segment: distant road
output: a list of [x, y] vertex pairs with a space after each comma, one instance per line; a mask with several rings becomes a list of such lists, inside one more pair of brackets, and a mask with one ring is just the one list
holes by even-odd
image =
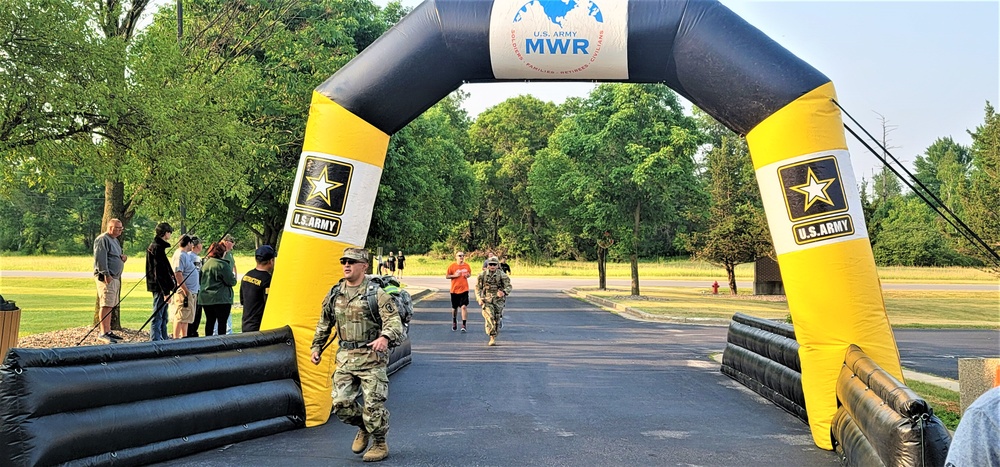
[[[1000, 280], [993, 284], [983, 283], [882, 283], [882, 289], [887, 290], [953, 291], [1000, 291]], [[548, 288], [555, 289], [585, 286], [597, 286], [597, 278], [537, 277], [524, 277], [514, 275], [513, 278], [523, 281], [530, 280], [533, 288]], [[38, 277], [61, 278], [90, 278], [92, 274], [81, 272], [27, 271], [10, 270], [12, 271], [0, 271], [0, 277]], [[696, 281], [649, 279], [640, 279], [640, 286], [687, 287], [709, 289], [713, 281], [704, 280]], [[450, 282], [442, 276], [420, 276], [404, 277], [405, 281], [417, 286], [429, 288], [446, 288]], [[608, 286], [625, 287], [630, 285], [630, 279], [608, 279]], [[124, 278], [136, 280], [144, 277], [143, 273], [130, 273], [124, 273]], [[752, 289], [753, 284], [749, 281], [737, 281], [737, 287], [743, 289]], [[726, 285], [720, 282], [724, 289]]]

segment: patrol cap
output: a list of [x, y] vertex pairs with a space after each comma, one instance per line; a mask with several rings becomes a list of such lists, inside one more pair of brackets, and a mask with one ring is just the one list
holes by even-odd
[[360, 248], [346, 248], [341, 258], [339, 259], [352, 259], [361, 262], [365, 263], [369, 263], [369, 259], [367, 250]]
[[490, 256], [487, 261], [487, 264], [490, 265], [499, 265], [499, 261], [497, 257], [495, 256]]
[[255, 259], [259, 262], [263, 262], [268, 261], [271, 259], [276, 258], [277, 254], [273, 247], [269, 245], [262, 245], [256, 249], [255, 254]]

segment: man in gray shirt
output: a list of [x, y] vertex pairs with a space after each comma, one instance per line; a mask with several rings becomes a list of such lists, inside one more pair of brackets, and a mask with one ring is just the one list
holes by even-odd
[[956, 430], [945, 461], [945, 467], [963, 467], [996, 466], [1000, 465], [1000, 387], [993, 387], [978, 398], [966, 409]]
[[100, 326], [101, 330], [99, 337], [111, 343], [115, 343], [121, 340], [121, 337], [111, 332], [111, 314], [114, 307], [118, 305], [121, 286], [121, 277], [127, 256], [123, 252], [121, 245], [117, 239], [123, 231], [123, 223], [118, 219], [114, 218], [108, 221], [107, 231], [96, 238], [94, 242], [94, 271], [101, 312]]

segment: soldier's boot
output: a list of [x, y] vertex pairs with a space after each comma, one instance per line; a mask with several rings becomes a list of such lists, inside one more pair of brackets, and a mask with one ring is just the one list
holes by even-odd
[[358, 432], [353, 442], [352, 446], [352, 450], [355, 454], [359, 454], [363, 452], [367, 449], [371, 436], [364, 427], [360, 427]]
[[370, 449], [365, 454], [363, 457], [363, 462], [378, 462], [388, 457], [389, 452], [385, 436], [376, 436]]
[[495, 346], [496, 344], [496, 340], [495, 336], [491, 336], [488, 345], [491, 346]]

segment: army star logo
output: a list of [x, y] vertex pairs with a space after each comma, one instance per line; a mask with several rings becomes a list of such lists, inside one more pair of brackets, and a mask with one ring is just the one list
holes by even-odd
[[836, 157], [830, 155], [794, 163], [778, 168], [778, 173], [782, 186], [789, 220], [794, 222], [835, 213], [848, 211], [847, 201], [840, 175]]
[[328, 176], [327, 167], [324, 166], [319, 177], [306, 177], [307, 181], [312, 185], [312, 189], [307, 198], [307, 201], [318, 196], [322, 198], [326, 203], [328, 205], [332, 204], [330, 200], [330, 191], [344, 185], [343, 183], [335, 182], [331, 182]]
[[804, 208], [807, 212], [813, 204], [818, 200], [833, 206], [834, 204], [830, 199], [827, 190], [836, 178], [830, 178], [822, 180], [818, 180], [810, 166], [807, 171], [808, 183], [790, 187], [788, 187], [792, 190], [806, 195], [806, 203]]
[[294, 199], [295, 207], [311, 211], [316, 215], [343, 215], [345, 208], [354, 166], [335, 160], [310, 155], [306, 157]]

